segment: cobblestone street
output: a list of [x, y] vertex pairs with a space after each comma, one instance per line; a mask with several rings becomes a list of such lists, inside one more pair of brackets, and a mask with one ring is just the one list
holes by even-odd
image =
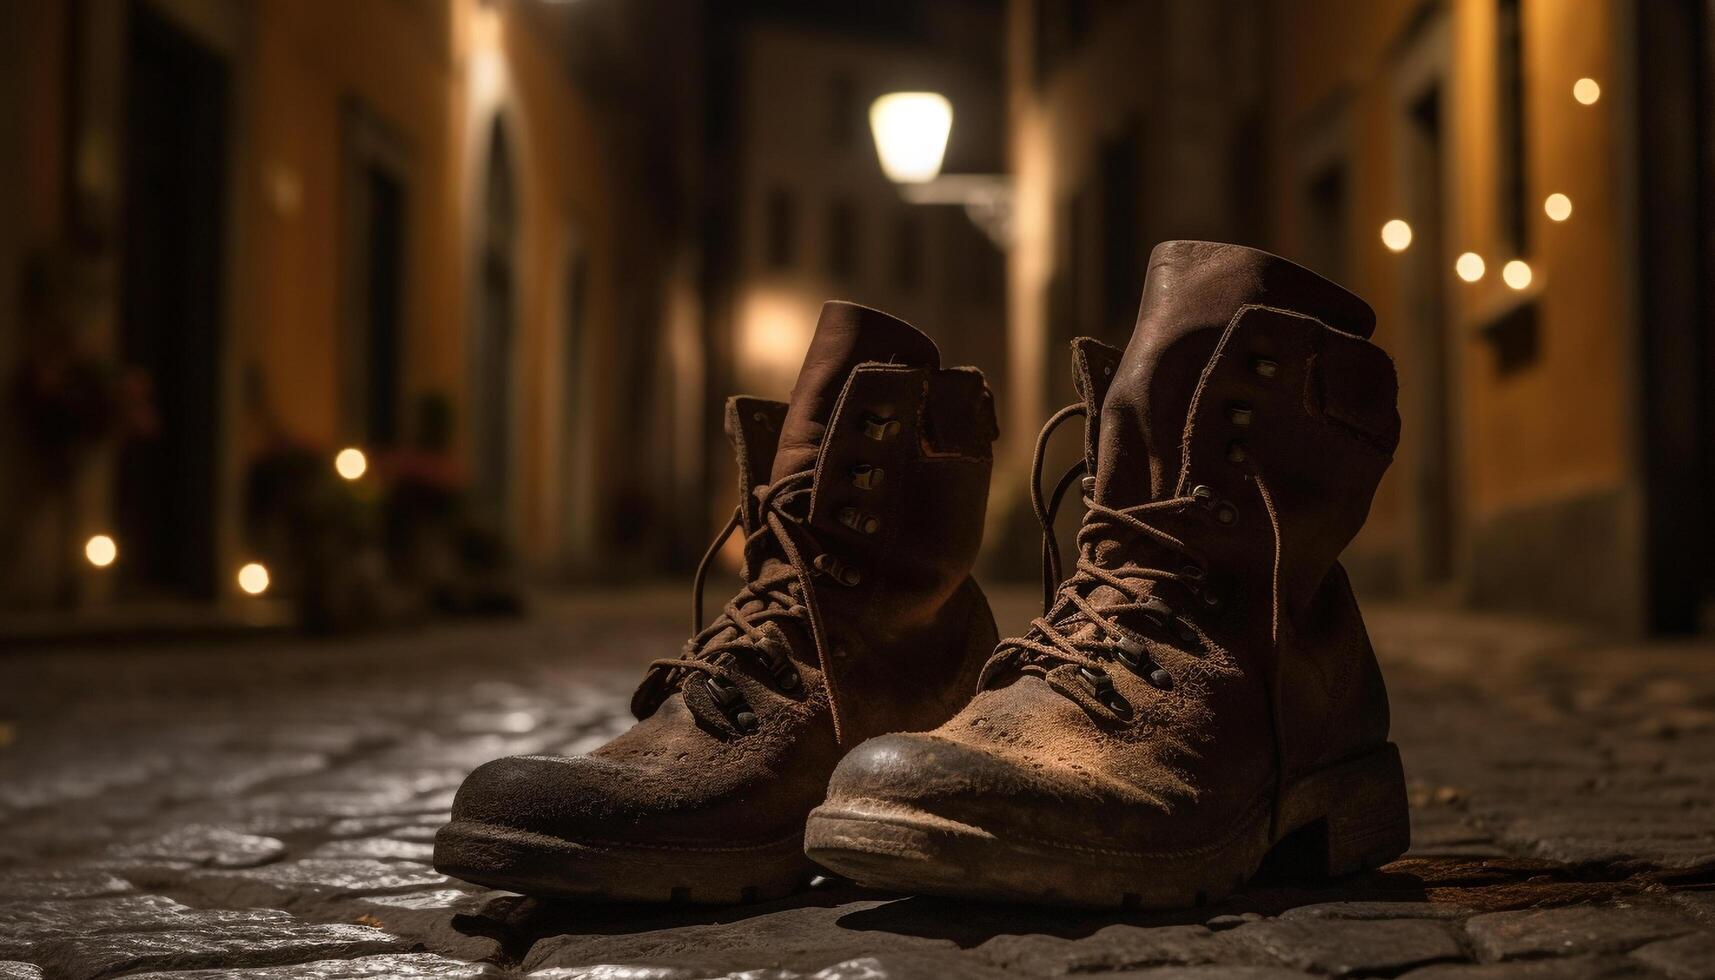
[[[533, 617], [338, 640], [287, 638], [144, 645], [132, 650], [60, 648], [0, 655], [0, 978], [194, 977], [510, 977], [672, 980], [739, 975], [754, 979], [1094, 975], [1110, 977], [1715, 977], [1715, 643], [1604, 643], [1571, 628], [1427, 610], [1373, 607], [1369, 621], [1392, 688], [1395, 733], [1411, 780], [1415, 846], [1406, 857], [1364, 878], [1319, 884], [1266, 880], [1221, 906], [1150, 916], [997, 908], [867, 893], [831, 881], [787, 901], [729, 909], [552, 906], [447, 880], [430, 869], [431, 840], [463, 775], [478, 763], [507, 753], [584, 751], [628, 725], [626, 701], [647, 659], [679, 650], [687, 605], [678, 590], [549, 602]], [[1030, 591], [1001, 594], [1002, 632], [1017, 628], [1030, 612]]]

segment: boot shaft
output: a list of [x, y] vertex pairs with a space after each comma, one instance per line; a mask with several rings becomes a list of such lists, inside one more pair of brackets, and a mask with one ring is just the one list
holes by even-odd
[[1375, 323], [1368, 306], [1348, 291], [1282, 258], [1241, 246], [1168, 241], [1153, 252], [1137, 327], [1100, 404], [1095, 499], [1114, 507], [1194, 493], [1207, 500], [1207, 510], [1187, 527], [1250, 613], [1291, 616], [1306, 608], [1336, 559], [1361, 526], [1398, 439], [1397, 386], [1391, 359], [1367, 339]]
[[970, 577], [981, 542], [997, 428], [991, 395], [981, 372], [973, 368], [942, 369], [934, 342], [901, 320], [847, 303], [828, 303], [825, 307], [789, 404], [742, 397], [729, 400], [726, 425], [739, 465], [744, 529], [752, 533], [762, 518], [753, 505], [768, 484], [808, 469], [813, 472], [808, 500], [797, 510], [830, 658], [825, 666], [845, 741], [905, 728], [926, 727], [956, 708], [900, 693], [946, 691], [968, 698], [981, 662], [996, 641], [992, 616]]

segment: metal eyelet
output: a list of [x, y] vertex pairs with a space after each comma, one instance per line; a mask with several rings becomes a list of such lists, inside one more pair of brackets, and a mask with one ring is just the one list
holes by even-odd
[[1197, 634], [1183, 617], [1176, 617], [1171, 621], [1170, 626], [1177, 640], [1182, 644], [1193, 648], [1200, 647], [1200, 640]]
[[1242, 403], [1234, 403], [1228, 406], [1228, 417], [1232, 424], [1239, 427], [1247, 427], [1251, 425], [1253, 419], [1254, 411], [1249, 405]]
[[881, 528], [881, 521], [877, 516], [860, 512], [856, 507], [847, 506], [841, 509], [837, 518], [841, 524], [867, 535], [876, 533]]
[[1181, 574], [1184, 578], [1194, 582], [1201, 582], [1205, 580], [1206, 576], [1206, 572], [1201, 566], [1195, 565], [1187, 565], [1182, 567]]
[[850, 471], [853, 485], [860, 489], [870, 490], [880, 486], [885, 475], [885, 471], [880, 467], [865, 463], [861, 463], [852, 467]]
[[1128, 636], [1121, 636], [1115, 643], [1114, 649], [1116, 657], [1130, 670], [1137, 671], [1145, 661], [1146, 648], [1143, 644]]
[[1209, 506], [1215, 501], [1216, 497], [1214, 489], [1206, 485], [1198, 485], [1192, 489], [1191, 495], [1201, 506]]
[[1112, 677], [1105, 672], [1087, 667], [1079, 666], [1078, 671], [1078, 676], [1098, 697], [1104, 699], [1112, 695], [1114, 689]]
[[1227, 527], [1235, 524], [1238, 516], [1237, 508], [1228, 501], [1221, 501], [1215, 505], [1213, 512], [1216, 522]]
[[899, 432], [902, 426], [898, 420], [885, 416], [866, 414], [863, 421], [863, 432], [869, 438], [876, 441], [884, 441], [894, 438]]
[[1235, 440], [1228, 445], [1226, 453], [1226, 458], [1228, 461], [1236, 464], [1245, 462], [1248, 457], [1247, 451], [1243, 442]]
[[815, 557], [812, 562], [813, 567], [841, 584], [851, 587], [858, 585], [862, 578], [861, 572], [856, 568], [846, 564], [830, 554], [824, 553]]
[[710, 696], [721, 708], [726, 709], [739, 700], [739, 693], [736, 688], [712, 678], [705, 678], [704, 685], [705, 689]]
[[1263, 378], [1272, 379], [1278, 374], [1279, 366], [1276, 361], [1258, 356], [1252, 359], [1251, 366], [1254, 373]]
[[754, 731], [758, 727], [759, 719], [755, 713], [747, 710], [736, 713], [733, 717], [733, 721], [737, 727], [746, 732]]
[[1175, 685], [1171, 676], [1165, 669], [1157, 667], [1147, 675], [1147, 681], [1154, 687], [1161, 690], [1170, 690]]

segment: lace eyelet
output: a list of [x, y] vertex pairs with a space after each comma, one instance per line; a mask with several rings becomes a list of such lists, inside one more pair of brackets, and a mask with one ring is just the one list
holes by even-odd
[[1200, 640], [1197, 634], [1183, 617], [1175, 617], [1171, 622], [1171, 628], [1176, 638], [1181, 644], [1191, 647], [1200, 647]]
[[862, 574], [858, 569], [843, 562], [830, 554], [824, 553], [813, 558], [812, 564], [815, 569], [847, 587], [856, 587], [862, 581]]
[[1216, 522], [1224, 526], [1230, 526], [1236, 523], [1238, 515], [1236, 507], [1228, 501], [1222, 501], [1215, 505], [1213, 512]]
[[1277, 375], [1279, 366], [1277, 361], [1258, 356], [1251, 359], [1251, 367], [1254, 373], [1265, 379], [1272, 379]]
[[1181, 575], [1188, 580], [1194, 582], [1201, 582], [1205, 580], [1206, 576], [1206, 572], [1201, 566], [1195, 565], [1187, 565], [1181, 568]]
[[1157, 667], [1148, 674], [1147, 681], [1154, 687], [1161, 690], [1171, 690], [1174, 686], [1174, 682], [1170, 674], [1164, 669]]
[[1123, 636], [1115, 642], [1114, 651], [1117, 658], [1129, 669], [1135, 672], [1143, 665], [1146, 649], [1143, 644], [1127, 636]]
[[853, 485], [860, 489], [870, 490], [880, 486], [886, 473], [882, 468], [865, 463], [861, 463], [853, 466], [850, 471]]
[[860, 511], [855, 507], [848, 506], [841, 509], [838, 516], [839, 522], [847, 527], [867, 535], [875, 534], [881, 527], [881, 519], [873, 514], [866, 514]]
[[884, 415], [866, 414], [863, 420], [863, 432], [869, 438], [876, 441], [884, 441], [892, 439], [900, 432], [901, 426], [900, 421]]
[[1245, 445], [1242, 441], [1235, 440], [1228, 444], [1226, 455], [1226, 459], [1230, 462], [1236, 464], [1246, 462], [1248, 455]]
[[748, 732], [754, 731], [759, 726], [759, 720], [756, 714], [750, 711], [740, 711], [732, 717], [735, 725], [743, 731]]
[[1231, 423], [1238, 427], [1249, 427], [1253, 421], [1254, 411], [1248, 404], [1240, 403], [1232, 403], [1228, 408], [1227, 414]]
[[1113, 693], [1113, 678], [1104, 671], [1081, 666], [1078, 669], [1078, 677], [1100, 698], [1105, 698]]

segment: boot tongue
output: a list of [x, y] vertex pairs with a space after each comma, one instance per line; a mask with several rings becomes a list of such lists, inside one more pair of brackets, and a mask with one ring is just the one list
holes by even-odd
[[1242, 306], [1253, 304], [1273, 306], [1311, 316], [1338, 330], [1368, 338], [1374, 328], [1374, 313], [1359, 297], [1303, 267], [1272, 254], [1237, 245], [1194, 241], [1172, 241], [1159, 244], [1151, 254], [1136, 326], [1102, 407], [1095, 498], [1107, 506], [1126, 507], [1173, 495], [1179, 475], [1183, 429], [1199, 379], [1225, 329]]
[[932, 368], [939, 368], [939, 352], [933, 341], [914, 327], [885, 313], [849, 303], [836, 301], [825, 303], [790, 399], [772, 469], [771, 480], [814, 467], [823, 433], [851, 369], [864, 362], [882, 362]]

